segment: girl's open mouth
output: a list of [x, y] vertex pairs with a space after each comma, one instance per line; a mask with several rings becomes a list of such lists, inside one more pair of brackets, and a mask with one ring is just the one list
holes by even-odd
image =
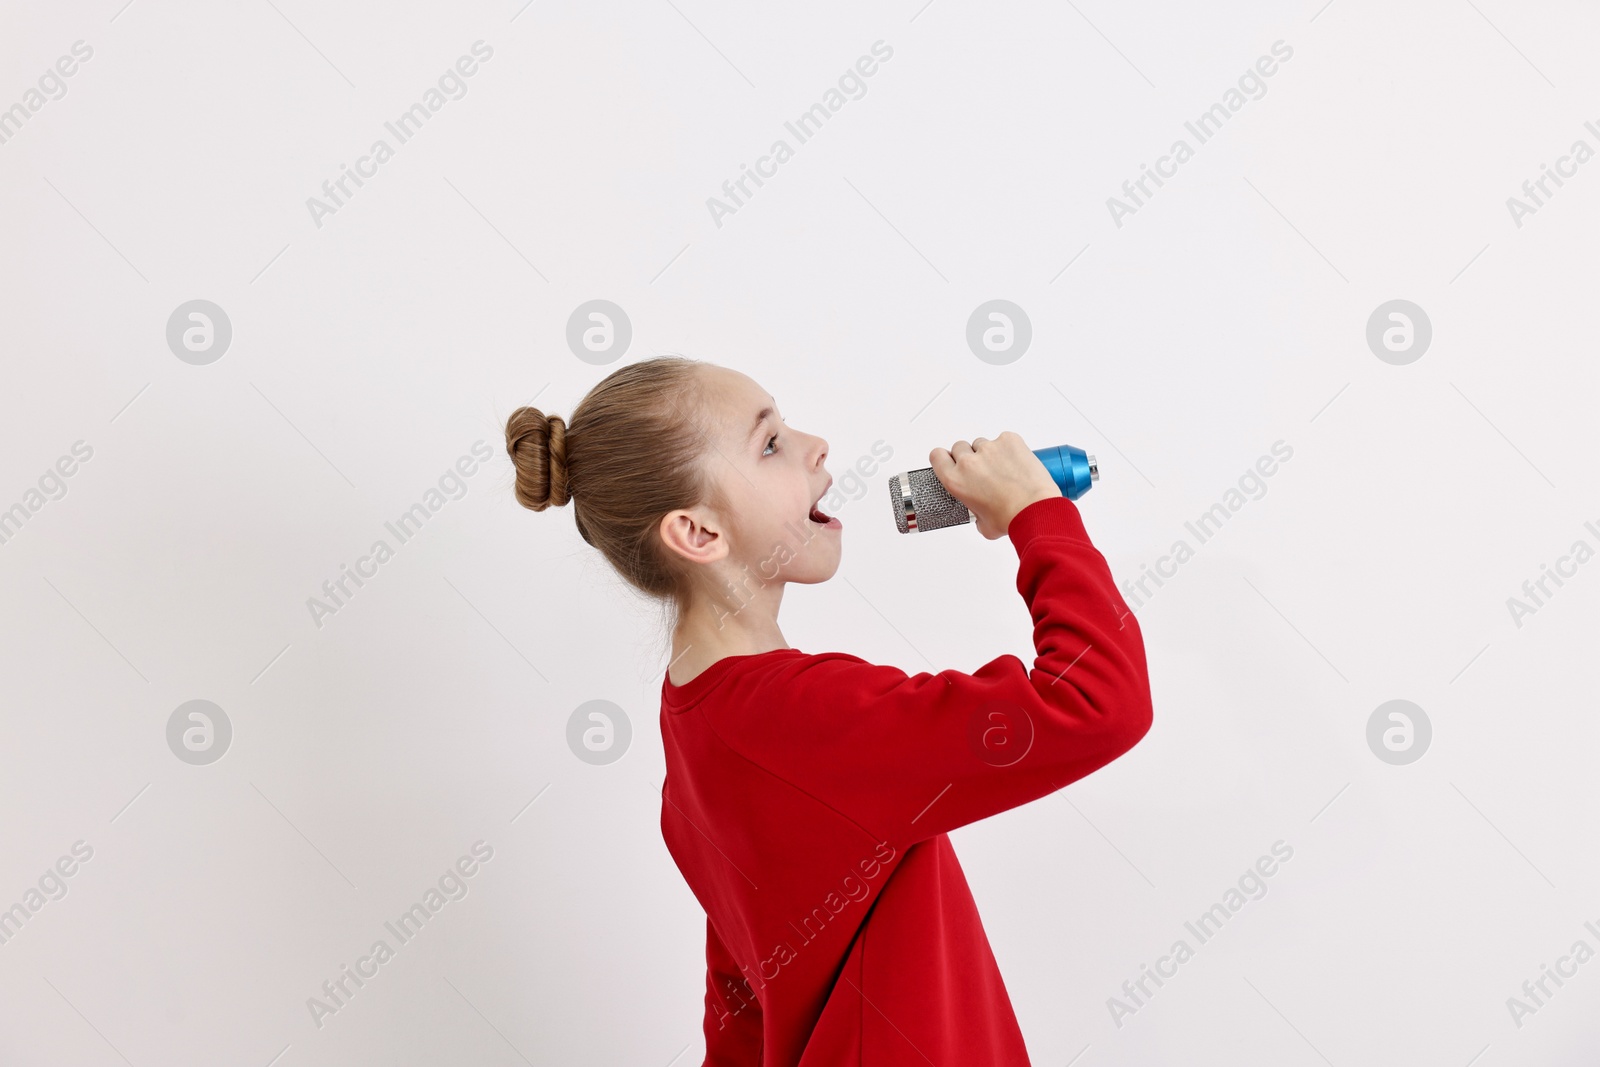
[[830, 516], [821, 511], [819, 507], [813, 506], [809, 515], [810, 521], [827, 529], [842, 529], [842, 524], [838, 518]]

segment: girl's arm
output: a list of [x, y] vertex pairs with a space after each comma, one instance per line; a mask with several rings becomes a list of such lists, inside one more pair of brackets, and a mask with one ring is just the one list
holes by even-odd
[[1032, 613], [1035, 654], [1031, 671], [1013, 654], [994, 659], [970, 675], [951, 670], [914, 675], [840, 654], [797, 657], [728, 682], [740, 690], [735, 700], [720, 701], [710, 726], [738, 753], [787, 781], [806, 797], [830, 807], [878, 839], [906, 846], [1041, 797], [1081, 778], [1124, 753], [1146, 734], [1152, 722], [1151, 696], [1141, 630], [1117, 589], [1105, 559], [1090, 541], [1075, 503], [1062, 496], [1031, 503], [1014, 516], [1007, 531], [1020, 560], [1016, 586]]

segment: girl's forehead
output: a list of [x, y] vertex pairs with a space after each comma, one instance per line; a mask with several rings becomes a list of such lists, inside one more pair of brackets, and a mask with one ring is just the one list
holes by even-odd
[[749, 422], [765, 409], [777, 410], [776, 402], [764, 388], [747, 377], [730, 372], [711, 383], [712, 401], [725, 419], [738, 424], [738, 428], [747, 430]]

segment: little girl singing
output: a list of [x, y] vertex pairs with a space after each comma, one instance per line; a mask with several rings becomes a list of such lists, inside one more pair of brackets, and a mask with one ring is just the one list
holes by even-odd
[[1033, 665], [1005, 654], [968, 673], [911, 674], [840, 652], [806, 652], [789, 646], [777, 619], [786, 584], [826, 582], [840, 566], [844, 526], [818, 508], [830, 487], [827, 441], [784, 423], [777, 400], [746, 374], [674, 355], [622, 366], [592, 388], [567, 420], [527, 406], [512, 413], [505, 431], [520, 503], [535, 511], [571, 503], [578, 531], [632, 586], [670, 609], [673, 654], [662, 682], [660, 723], [666, 762], [660, 825], [669, 852], [706, 914], [705, 1067], [1022, 1067], [1031, 1061], [948, 831], [1058, 791], [1127, 752], [1151, 728], [1152, 706], [1142, 635], [1076, 508], [1015, 432], [934, 449], [928, 460], [940, 482], [969, 509], [985, 539], [1008, 537], [1018, 557], [1016, 586], [1033, 621]]

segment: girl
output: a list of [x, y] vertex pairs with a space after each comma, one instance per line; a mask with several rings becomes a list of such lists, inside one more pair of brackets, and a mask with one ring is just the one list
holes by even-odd
[[933, 450], [929, 460], [940, 482], [972, 511], [984, 538], [1008, 536], [1019, 557], [1017, 587], [1034, 620], [1034, 667], [1006, 654], [967, 674], [952, 670], [913, 676], [842, 653], [809, 654], [789, 646], [777, 622], [785, 584], [825, 582], [839, 568], [843, 524], [817, 510], [830, 485], [826, 441], [784, 424], [774, 398], [743, 373], [679, 357], [662, 357], [622, 367], [601, 381], [577, 406], [571, 421], [524, 406], [507, 420], [507, 448], [517, 468], [516, 499], [535, 511], [572, 501], [578, 530], [632, 585], [672, 609], [672, 657], [662, 683], [660, 724], [667, 764], [660, 829], [676, 864], [706, 912], [705, 1067], [975, 1067], [1019, 1067], [1031, 1061], [948, 832], [1063, 788], [1126, 752], [1148, 731], [1153, 716], [1142, 635], [1076, 510], [1016, 433]]

